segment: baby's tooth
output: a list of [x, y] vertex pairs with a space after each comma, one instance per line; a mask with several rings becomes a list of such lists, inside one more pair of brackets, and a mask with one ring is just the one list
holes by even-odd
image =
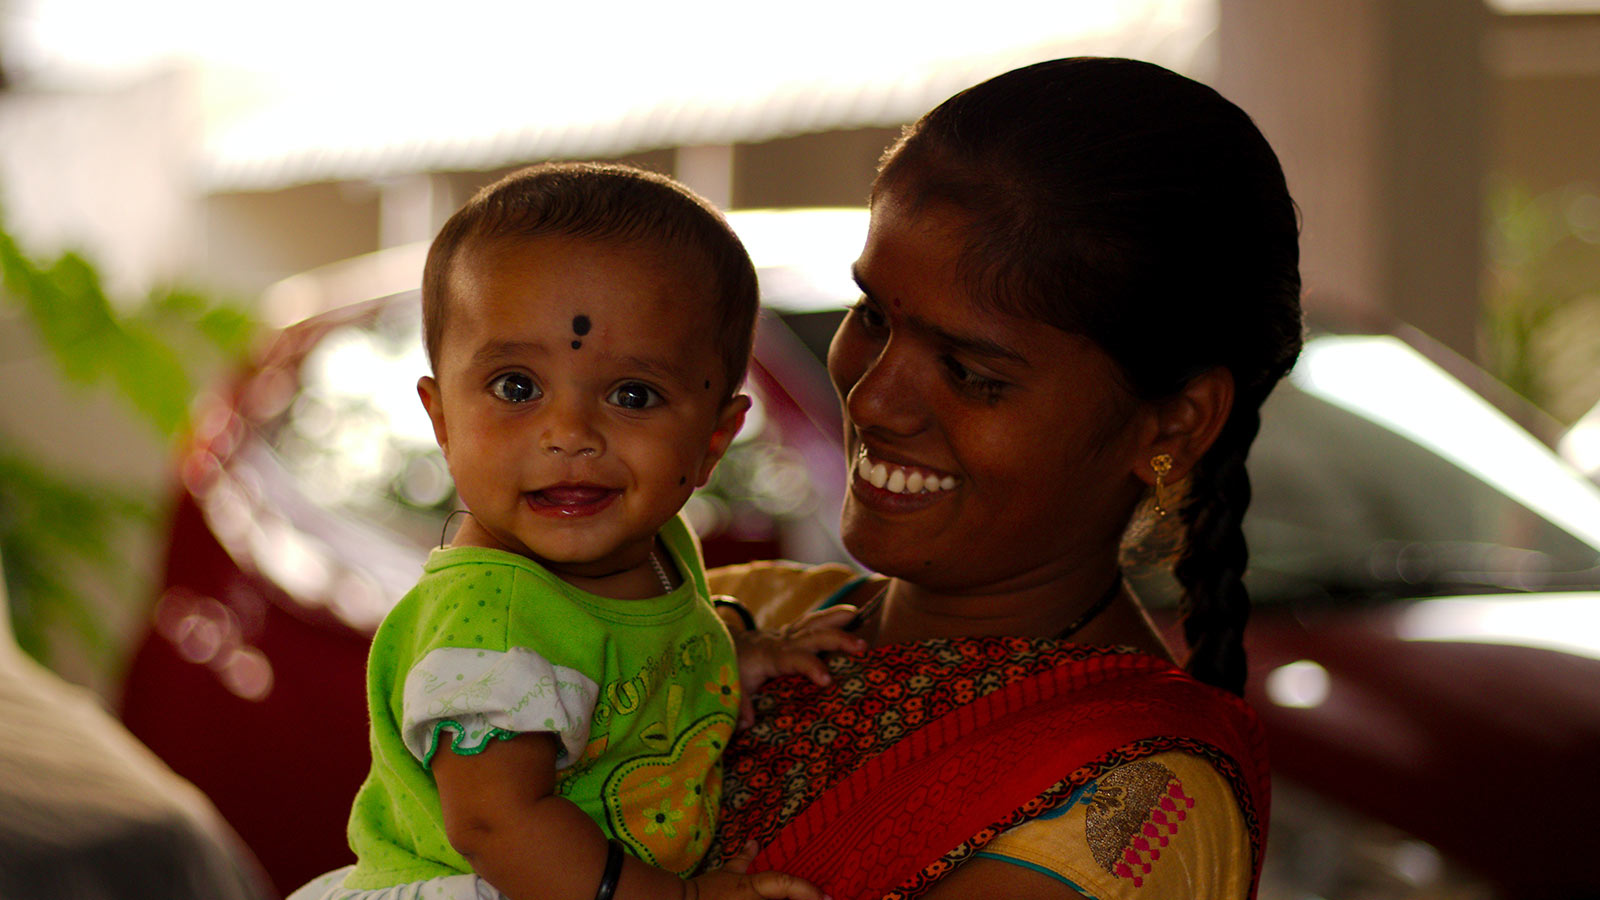
[[882, 463], [876, 463], [872, 468], [867, 480], [874, 486], [881, 488], [883, 487], [888, 478], [888, 472], [886, 466]]
[[955, 477], [946, 475], [941, 479], [941, 486], [943, 490], [952, 490], [956, 482]]
[[895, 493], [899, 493], [903, 492], [906, 486], [906, 477], [904, 471], [897, 468], [889, 477], [885, 486], [888, 491]]
[[939, 477], [930, 475], [925, 477], [923, 488], [924, 491], [930, 493], [938, 492], [941, 488]]
[[857, 458], [856, 473], [864, 480], [870, 480], [871, 465], [867, 461], [864, 454]]
[[913, 472], [906, 478], [904, 487], [907, 493], [917, 493], [921, 492], [923, 488], [924, 478], [923, 474], [919, 472]]

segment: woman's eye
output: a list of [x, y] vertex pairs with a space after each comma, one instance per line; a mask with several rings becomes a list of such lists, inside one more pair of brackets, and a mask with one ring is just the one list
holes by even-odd
[[964, 392], [992, 401], [998, 398], [1008, 383], [980, 375], [965, 366], [953, 357], [945, 356], [943, 360], [948, 376], [957, 387]]
[[858, 319], [863, 327], [870, 331], [877, 331], [886, 327], [887, 322], [881, 311], [872, 303], [863, 296], [852, 308], [852, 312]]
[[663, 400], [658, 393], [648, 386], [637, 382], [627, 382], [616, 387], [608, 398], [608, 402], [625, 409], [636, 410], [649, 408], [660, 404]]
[[498, 399], [512, 403], [522, 403], [537, 399], [543, 394], [532, 377], [524, 373], [513, 372], [502, 375], [494, 379], [489, 386], [490, 393]]

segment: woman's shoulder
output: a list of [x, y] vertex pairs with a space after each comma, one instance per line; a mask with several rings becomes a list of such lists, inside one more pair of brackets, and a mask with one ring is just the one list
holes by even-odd
[[732, 595], [755, 615], [758, 624], [768, 627], [784, 624], [814, 608], [851, 582], [862, 577], [860, 572], [844, 564], [836, 563], [810, 565], [784, 560], [754, 562], [712, 569], [706, 574], [711, 594]]
[[1252, 851], [1249, 830], [1239, 802], [1227, 778], [1206, 757], [1181, 751], [1168, 751], [1114, 767], [1073, 792], [1051, 811], [1002, 833], [980, 851], [979, 857], [1020, 865], [1062, 880], [1081, 893], [1106, 900], [1124, 897], [1157, 900], [1182, 897], [1239, 898], [1247, 897], [1252, 875]]

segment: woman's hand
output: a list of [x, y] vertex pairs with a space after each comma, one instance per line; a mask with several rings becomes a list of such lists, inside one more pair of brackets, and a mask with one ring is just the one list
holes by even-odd
[[804, 675], [818, 685], [831, 684], [831, 675], [818, 654], [835, 651], [861, 653], [866, 651], [868, 642], [843, 628], [856, 616], [856, 606], [840, 605], [812, 612], [779, 629], [744, 629], [735, 623], [730, 623], [737, 652], [741, 685], [741, 705], [739, 727], [747, 727], [754, 722], [752, 692], [773, 677], [794, 674]]
[[832, 900], [816, 886], [795, 876], [780, 872], [768, 871], [746, 875], [746, 870], [757, 854], [759, 846], [752, 840], [746, 844], [742, 852], [728, 860], [722, 869], [697, 877], [685, 883], [684, 900], [783, 900]]

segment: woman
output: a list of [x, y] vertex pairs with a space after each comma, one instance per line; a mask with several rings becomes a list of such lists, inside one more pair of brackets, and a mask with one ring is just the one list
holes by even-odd
[[[803, 607], [846, 600], [860, 605], [859, 631], [873, 649], [862, 657], [832, 657], [829, 689], [780, 680], [756, 698], [758, 721], [729, 751], [721, 844], [726, 856], [752, 837], [767, 848], [757, 863], [807, 876], [836, 897], [1243, 897], [1254, 894], [1268, 805], [1258, 727], [1243, 701], [1246, 544], [1239, 526], [1251, 495], [1244, 465], [1264, 399], [1298, 354], [1301, 333], [1296, 214], [1275, 155], [1245, 114], [1211, 90], [1149, 63], [1075, 58], [1010, 72], [956, 95], [916, 123], [886, 155], [872, 193], [870, 234], [854, 270], [864, 296], [834, 336], [828, 369], [843, 402], [853, 476], [842, 519], [846, 548], [881, 578], [843, 583], [837, 569], [763, 565], [721, 571], [712, 586], [760, 607], [768, 623]], [[1155, 521], [1182, 531], [1175, 574], [1186, 595], [1187, 671], [1179, 670], [1120, 574], [1123, 538]]]

